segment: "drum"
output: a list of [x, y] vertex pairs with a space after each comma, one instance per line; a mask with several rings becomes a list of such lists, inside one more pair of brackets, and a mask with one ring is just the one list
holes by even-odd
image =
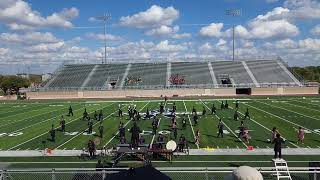
[[177, 147], [177, 145], [175, 141], [171, 140], [172, 141], [167, 142], [166, 147], [166, 149], [170, 150], [175, 151]]

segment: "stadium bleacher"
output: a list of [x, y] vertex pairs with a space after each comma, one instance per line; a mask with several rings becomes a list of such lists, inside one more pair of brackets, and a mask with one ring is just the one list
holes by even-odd
[[[223, 84], [221, 77], [226, 77], [230, 78], [230, 86], [253, 87], [257, 87], [261, 84], [268, 83], [288, 84], [294, 86], [300, 85], [291, 73], [283, 63], [277, 60], [257, 60], [253, 61], [227, 61], [195, 62], [148, 63], [116, 64], [108, 64], [66, 65], [46, 84], [45, 88], [57, 89], [62, 88], [88, 89], [92, 88], [97, 89], [109, 89], [112, 82], [113, 84], [112, 88], [122, 89], [131, 88], [160, 88], [176, 85], [169, 81], [172, 76], [176, 76], [183, 80], [183, 84], [178, 84], [184, 87], [195, 87], [199, 86], [214, 87], [218, 87]], [[217, 84], [213, 83], [216, 79]]]

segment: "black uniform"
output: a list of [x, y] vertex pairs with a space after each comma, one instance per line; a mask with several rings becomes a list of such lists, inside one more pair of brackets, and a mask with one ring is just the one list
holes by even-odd
[[234, 120], [237, 121], [239, 116], [238, 112], [236, 110], [234, 113]]
[[244, 133], [244, 128], [245, 128], [243, 123], [241, 120], [241, 126], [240, 124], [239, 131], [238, 138], [241, 138]]
[[211, 114], [216, 114], [216, 108], [214, 104], [213, 103], [211, 110]]
[[52, 129], [50, 131], [51, 141], [54, 142], [55, 142], [55, 137], [56, 133], [55, 135], [55, 130], [52, 124]]
[[225, 107], [223, 100], [221, 103], [221, 109], [224, 109]]
[[174, 102], [173, 105], [172, 111], [175, 112], [176, 112], [176, 106]]
[[234, 108], [238, 109], [239, 107], [239, 101], [237, 100], [235, 104], [236, 107]]
[[98, 115], [96, 111], [94, 113], [94, 120], [98, 120]]
[[244, 118], [243, 119], [249, 118], [250, 120], [250, 116], [248, 108], [247, 107]]
[[278, 133], [277, 136], [272, 143], [274, 144], [274, 151], [275, 153], [274, 158], [282, 158], [281, 150], [282, 148], [282, 144], [286, 143], [285, 142], [280, 136]]
[[224, 125], [221, 120], [218, 125], [218, 133], [217, 138], [218, 136], [219, 138], [220, 134], [223, 139], [223, 133]]
[[100, 124], [99, 129], [100, 138], [103, 138], [103, 134], [104, 128], [102, 124], [101, 126]]
[[140, 129], [135, 122], [133, 126], [130, 130], [131, 134], [131, 147], [133, 148], [137, 148], [139, 143], [139, 135], [142, 131]]
[[118, 111], [118, 116], [121, 117], [123, 117], [123, 113], [120, 107]]
[[103, 120], [103, 113], [101, 109], [98, 116], [98, 120], [101, 121]]
[[88, 126], [88, 134], [91, 134], [93, 129], [93, 122], [90, 120], [89, 119]]
[[194, 125], [197, 125], [198, 123], [198, 115], [196, 113], [193, 117], [194, 123]]
[[61, 131], [64, 132], [65, 132], [65, 121], [63, 116], [62, 115], [60, 123], [61, 127]]
[[156, 134], [156, 130], [157, 130], [158, 123], [156, 119], [155, 118], [152, 122], [153, 132], [153, 134]]
[[182, 119], [182, 126], [184, 130], [186, 127], [186, 120], [184, 116]]
[[71, 106], [70, 104], [68, 115], [69, 117], [70, 115], [73, 116], [73, 110]]
[[150, 119], [150, 113], [148, 107], [146, 113], [146, 118]]
[[164, 111], [164, 106], [162, 102], [161, 101], [159, 112], [160, 110], [160, 114], [162, 114]]
[[83, 115], [83, 120], [86, 120], [88, 118], [88, 114], [86, 108], [85, 109]]
[[204, 106], [203, 108], [202, 115], [205, 116], [206, 112], [206, 110]]
[[197, 113], [195, 107], [193, 105], [192, 112], [194, 114], [196, 114]]
[[226, 99], [225, 104], [225, 109], [228, 109], [228, 103]]

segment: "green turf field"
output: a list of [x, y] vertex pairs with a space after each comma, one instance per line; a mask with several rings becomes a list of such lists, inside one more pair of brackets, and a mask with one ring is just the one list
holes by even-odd
[[[250, 131], [251, 140], [249, 144], [244, 143], [243, 139], [239, 139], [237, 130], [240, 125], [240, 121], [234, 121], [233, 118], [235, 103], [235, 99], [227, 99], [229, 104], [230, 109], [224, 110], [220, 110], [221, 101], [226, 99], [188, 99], [170, 100], [165, 104], [167, 109], [172, 107], [174, 101], [177, 107], [178, 137], [183, 133], [189, 142], [190, 148], [194, 149], [201, 148], [245, 148], [250, 145], [256, 148], [272, 148], [272, 144], [266, 140], [271, 138], [271, 129], [276, 126], [282, 136], [287, 140], [285, 147], [290, 148], [320, 148], [320, 98], [314, 97], [272, 97], [268, 98], [264, 97], [254, 98], [239, 98], [240, 106], [239, 112], [242, 119], [247, 107], [252, 118], [244, 120], [245, 125]], [[141, 113], [145, 113], [146, 109], [153, 110], [158, 110], [161, 100], [112, 101], [69, 101], [65, 100], [59, 101], [49, 101], [14, 101], [0, 102], [0, 150], [28, 150], [43, 149], [44, 146], [42, 142], [45, 141], [45, 146], [54, 149], [65, 149], [69, 150], [86, 148], [88, 140], [92, 139], [99, 143], [98, 146], [100, 148], [104, 146], [111, 147], [119, 143], [118, 132], [119, 121], [124, 123], [128, 130], [134, 123], [125, 116], [122, 118], [117, 117], [118, 108], [120, 103], [125, 114], [129, 105], [135, 105]], [[97, 134], [89, 135], [84, 134], [87, 128], [87, 122], [82, 120], [82, 115], [85, 107], [92, 117], [94, 110], [103, 111], [104, 117], [103, 123], [104, 127], [104, 136], [101, 140], [97, 135], [100, 122], [94, 121], [94, 131]], [[206, 116], [200, 116], [198, 125], [194, 127], [192, 116], [187, 119], [187, 125], [186, 129], [182, 129], [181, 117], [180, 113], [190, 114], [194, 105], [197, 110], [198, 114], [202, 114], [203, 107], [207, 110]], [[170, 124], [170, 119], [162, 115], [159, 115], [160, 121], [158, 131], [171, 131]], [[222, 119], [225, 126], [225, 138], [217, 138], [217, 132], [218, 118]], [[141, 130], [148, 131], [152, 130], [151, 120], [142, 120], [137, 123]], [[305, 138], [305, 142], [297, 144], [297, 130], [301, 125], [306, 131]], [[60, 127], [59, 123], [61, 115], [65, 115], [67, 134], [59, 131]], [[57, 129], [55, 142], [50, 141], [49, 131], [53, 123]], [[199, 129], [200, 131], [200, 143], [199, 147], [194, 144], [194, 133]], [[144, 135], [147, 144], [155, 141], [157, 136], [151, 135]], [[73, 107], [74, 115], [73, 117], [66, 116], [70, 104]], [[211, 115], [210, 110], [213, 103], [218, 109], [216, 115]], [[167, 141], [174, 137], [170, 134], [165, 137]], [[128, 131], [126, 134], [127, 140], [131, 139]]]

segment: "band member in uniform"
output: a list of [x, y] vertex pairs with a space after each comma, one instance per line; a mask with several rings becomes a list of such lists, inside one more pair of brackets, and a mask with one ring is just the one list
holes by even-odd
[[195, 144], [199, 146], [200, 144], [200, 130], [198, 129], [195, 134], [196, 135], [195, 140]]
[[222, 100], [221, 103], [221, 110], [225, 108], [224, 102]]
[[157, 139], [158, 148], [161, 149], [163, 148], [164, 140], [164, 138], [162, 134], [159, 134], [159, 135]]
[[237, 108], [234, 113], [234, 120], [237, 121], [239, 117], [239, 115], [237, 111]]
[[158, 122], [156, 118], [154, 118], [152, 122], [153, 134], [156, 134], [157, 126], [158, 126]]
[[281, 150], [282, 148], [282, 144], [286, 143], [285, 142], [281, 137], [280, 134], [277, 134], [276, 137], [272, 143], [274, 144], [274, 151], [275, 153], [274, 158], [282, 158]]
[[186, 147], [186, 139], [182, 133], [179, 139], [179, 146], [178, 150], [181, 152], [185, 151], [184, 150], [185, 145]]
[[93, 127], [93, 123], [91, 119], [89, 117], [88, 126], [88, 134], [92, 134]]
[[103, 121], [104, 117], [103, 119], [103, 113], [101, 109], [98, 116], [98, 120], [101, 121]]
[[206, 110], [204, 106], [203, 107], [202, 116], [205, 116], [206, 114]]
[[94, 113], [94, 120], [97, 121], [98, 119], [98, 115], [96, 111]]
[[177, 124], [175, 121], [172, 125], [172, 132], [173, 130], [174, 139], [177, 139]]
[[160, 104], [160, 108], [159, 111], [161, 115], [164, 111], [164, 106], [162, 102]]
[[172, 111], [175, 112], [176, 112], [176, 108], [175, 101], [173, 104]]
[[225, 104], [225, 109], [228, 109], [228, 103], [226, 99]]
[[70, 104], [69, 109], [68, 116], [71, 116], [69, 115], [73, 116], [73, 110]]
[[271, 141], [271, 143], [276, 139], [276, 135], [279, 134], [279, 133], [276, 127], [273, 127], [272, 132], [270, 143]]
[[218, 132], [217, 139], [221, 134], [222, 139], [223, 137], [223, 133], [224, 125], [221, 119], [219, 121], [218, 128]]
[[65, 132], [65, 120], [62, 114], [60, 122], [61, 127], [61, 131], [64, 132]]
[[194, 123], [194, 125], [197, 125], [198, 123], [198, 115], [195, 113], [193, 117]]
[[122, 122], [120, 122], [119, 129], [119, 136], [121, 137], [125, 137], [125, 130], [124, 126]]
[[244, 118], [243, 119], [249, 118], [250, 121], [250, 116], [248, 108], [247, 107]]
[[241, 121], [240, 124], [239, 131], [238, 138], [242, 137], [244, 133], [244, 129], [245, 127], [243, 121]]
[[104, 128], [102, 124], [100, 124], [99, 128], [98, 128], [100, 136], [100, 138], [103, 138], [103, 134]]
[[123, 113], [121, 108], [119, 106], [118, 113], [118, 117], [123, 117]]
[[54, 126], [52, 123], [52, 127], [49, 133], [50, 133], [52, 143], [53, 142], [55, 142], [55, 137], [56, 133], [55, 132]]
[[235, 108], [238, 109], [239, 107], [239, 101], [237, 99], [235, 103]]
[[146, 118], [149, 119], [150, 119], [150, 113], [148, 108], [147, 107], [146, 114]]
[[83, 120], [87, 120], [88, 116], [88, 114], [86, 108], [85, 109], [83, 113]]
[[135, 121], [132, 128], [131, 126], [130, 133], [131, 131], [131, 147], [133, 148], [137, 148], [139, 143], [139, 135], [142, 131], [140, 129], [137, 125]]
[[139, 112], [137, 112], [136, 119], [138, 122], [141, 118], [141, 116]]
[[301, 127], [299, 127], [298, 132], [298, 139], [297, 143], [301, 142], [303, 145], [304, 141], [305, 132], [304, 129]]
[[89, 140], [88, 145], [88, 149], [90, 158], [93, 158], [95, 156], [96, 146], [94, 142], [95, 141]]
[[211, 108], [211, 114], [216, 114], [216, 108], [214, 104], [213, 104]]
[[197, 112], [194, 106], [193, 106], [192, 110], [192, 114], [197, 114]]

